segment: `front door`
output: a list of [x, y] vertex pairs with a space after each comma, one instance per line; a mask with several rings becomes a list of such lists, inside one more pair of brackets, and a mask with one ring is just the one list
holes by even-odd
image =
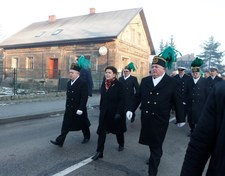
[[48, 64], [48, 78], [51, 79], [57, 78], [58, 77], [57, 73], [58, 75], [58, 59], [56, 58], [50, 58]]

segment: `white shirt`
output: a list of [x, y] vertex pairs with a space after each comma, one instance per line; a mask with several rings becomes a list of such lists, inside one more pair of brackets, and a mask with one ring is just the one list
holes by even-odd
[[152, 77], [152, 82], [153, 80], [154, 87], [159, 83], [165, 74], [165, 72], [162, 76], [155, 78]]
[[193, 80], [195, 84], [196, 84], [200, 78], [201, 77], [195, 79], [194, 77]]
[[71, 80], [71, 87], [73, 85], [75, 81], [80, 77], [78, 76], [75, 80]]
[[124, 75], [124, 78], [125, 80], [129, 78], [130, 76], [129, 74], [126, 78]]

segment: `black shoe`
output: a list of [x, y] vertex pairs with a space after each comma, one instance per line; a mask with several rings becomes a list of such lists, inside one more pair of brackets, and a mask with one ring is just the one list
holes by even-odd
[[99, 158], [103, 158], [103, 153], [102, 152], [98, 152], [91, 158], [95, 161], [99, 159]]
[[82, 142], [80, 143], [84, 144], [88, 142], [89, 142], [90, 139], [88, 138], [84, 138]]
[[50, 140], [51, 143], [60, 147], [64, 146], [63, 145], [63, 144], [56, 141]]
[[135, 119], [133, 116], [131, 119], [131, 123], [132, 123], [136, 120]]
[[120, 145], [119, 144], [118, 151], [123, 151], [124, 149], [124, 147]]

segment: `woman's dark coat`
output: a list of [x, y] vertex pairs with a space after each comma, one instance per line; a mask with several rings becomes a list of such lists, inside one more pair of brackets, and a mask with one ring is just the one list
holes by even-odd
[[182, 167], [181, 176], [201, 176], [208, 160], [210, 159], [206, 174], [206, 176], [225, 176], [225, 81], [220, 81], [222, 82], [216, 84], [209, 96], [206, 103], [203, 111], [199, 120], [198, 124], [193, 133], [187, 149], [183, 165]]
[[[123, 133], [127, 130], [126, 125], [126, 118], [124, 109], [125, 101], [125, 92], [122, 83], [115, 79], [112, 84], [109, 88], [107, 92], [106, 90], [104, 81], [101, 87], [100, 109], [99, 121], [99, 125], [97, 130], [97, 134], [101, 134], [102, 130], [106, 130], [109, 134], [110, 133], [116, 134]], [[116, 113], [120, 115], [120, 118], [116, 119], [115, 117]]]
[[186, 94], [188, 114], [188, 122], [193, 124], [197, 124], [198, 121], [202, 111], [204, 105], [206, 101], [207, 96], [206, 87], [206, 79], [201, 77], [196, 84], [194, 83], [193, 79], [188, 80], [187, 85], [187, 94]]
[[161, 146], [164, 140], [167, 130], [169, 122], [170, 116], [170, 111], [173, 104], [176, 115], [177, 124], [185, 121], [183, 110], [184, 107], [181, 98], [179, 90], [178, 92], [179, 86], [179, 82], [173, 78], [165, 74], [161, 81], [154, 87], [151, 75], [150, 76], [143, 78], [140, 85], [140, 91], [135, 98], [136, 105], [131, 109], [135, 110], [141, 102], [140, 110], [141, 108], [141, 131], [139, 141], [140, 144], [151, 146]]
[[[62, 127], [62, 131], [78, 131], [82, 129], [83, 125], [87, 125], [90, 126], [90, 122], [87, 115], [87, 110], [86, 106], [88, 98], [88, 88], [86, 83], [79, 77], [74, 83], [71, 87], [71, 81], [68, 81], [67, 86], [67, 91], [66, 95], [67, 95], [66, 103], [66, 107], [65, 111], [64, 116]], [[83, 112], [83, 114], [81, 115], [77, 115], [76, 112], [78, 110], [82, 110]]]

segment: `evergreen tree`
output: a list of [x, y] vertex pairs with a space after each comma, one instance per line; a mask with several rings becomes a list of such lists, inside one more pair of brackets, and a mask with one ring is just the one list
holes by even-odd
[[208, 41], [204, 42], [203, 46], [200, 47], [203, 49], [203, 52], [197, 56], [201, 58], [202, 58], [204, 62], [203, 68], [207, 68], [216, 67], [220, 70], [222, 71], [224, 68], [224, 66], [222, 64], [222, 58], [224, 54], [224, 52], [218, 51], [218, 47], [220, 46], [220, 43], [215, 41], [213, 36], [211, 36]]
[[164, 44], [162, 39], [160, 42], [159, 49], [159, 53], [163, 52], [164, 48], [165, 50]]

